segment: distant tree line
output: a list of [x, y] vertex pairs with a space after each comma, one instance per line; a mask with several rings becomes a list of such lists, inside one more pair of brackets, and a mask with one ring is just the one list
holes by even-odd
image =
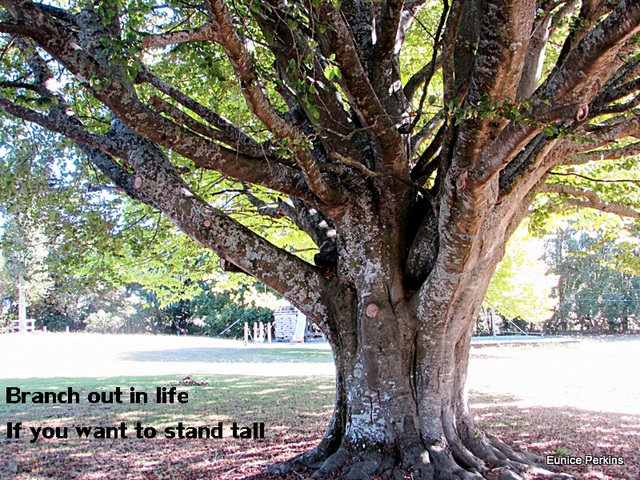
[[637, 274], [637, 269], [628, 260], [637, 256], [637, 249], [632, 242], [618, 243], [612, 241], [601, 231], [587, 233], [571, 227], [559, 231], [547, 244], [547, 260], [549, 264], [549, 272], [558, 276], [558, 282], [553, 292], [558, 304], [552, 317], [546, 323], [546, 328], [551, 332], [563, 331], [618, 332], [627, 332], [640, 329], [640, 278]]
[[[217, 335], [238, 321], [236, 325], [224, 333], [226, 337], [242, 337], [244, 322], [271, 322], [273, 316], [272, 309], [265, 308], [265, 296], [273, 301], [278, 299], [267, 293], [264, 286], [231, 284], [227, 287], [216, 288], [212, 280], [190, 280], [184, 277], [179, 277], [151, 262], [146, 263], [133, 274], [120, 276], [109, 268], [114, 266], [106, 254], [96, 258], [90, 254], [63, 252], [66, 243], [59, 241], [39, 223], [34, 213], [27, 210], [17, 214], [4, 216], [0, 238], [0, 326], [5, 326], [18, 317], [18, 283], [26, 291], [27, 317], [35, 320], [35, 328], [51, 331], [82, 331], [104, 333], [142, 333], [165, 334], [178, 332], [202, 335]], [[137, 275], [149, 284], [145, 285], [130, 280]]]
[[[87, 292], [80, 294], [71, 294], [52, 288], [48, 295], [38, 298], [28, 306], [28, 316], [36, 320], [36, 329], [46, 327], [47, 331], [77, 331], [130, 334], [139, 333], [164, 334], [175, 334], [179, 331], [190, 334], [216, 336], [237, 321], [236, 325], [225, 332], [225, 338], [242, 338], [244, 322], [273, 322], [273, 313], [271, 309], [255, 305], [247, 294], [252, 291], [248, 287], [217, 293], [202, 289], [201, 293], [190, 299], [179, 299], [164, 306], [154, 292], [134, 283], [101, 293]], [[15, 314], [18, 305], [12, 305], [8, 310]], [[4, 314], [5, 321], [10, 315]]]
[[191, 334], [217, 335], [237, 320], [242, 320], [226, 333], [224, 337], [242, 337], [244, 322], [271, 321], [275, 297], [260, 284], [240, 285], [238, 281], [229, 281], [230, 274], [219, 280], [219, 259], [177, 234], [171, 222], [149, 207], [133, 204], [125, 197], [97, 186], [89, 180], [77, 184], [74, 179], [83, 173], [80, 166], [72, 165], [76, 152], [64, 145], [56, 146], [45, 140], [38, 131], [23, 125], [13, 125], [0, 132], [0, 142], [7, 148], [0, 156], [0, 296], [0, 326], [5, 326], [18, 316], [18, 282], [26, 292], [27, 316], [36, 320], [36, 328], [46, 327], [50, 331], [87, 331], [111, 333], [176, 333], [178, 328]]
[[537, 240], [522, 229], [514, 235], [508, 246], [502, 262], [498, 265], [476, 323], [475, 335], [491, 335], [494, 329], [497, 334], [528, 332], [560, 333], [565, 332], [626, 333], [640, 330], [640, 266], [637, 235], [631, 231], [626, 235], [611, 235], [611, 227], [602, 226], [589, 228], [575, 220], [562, 228], [554, 227], [553, 233], [548, 234], [545, 241]]
[[[68, 263], [61, 265], [55, 245], [28, 215], [10, 217], [5, 223], [0, 254], [0, 324], [4, 325], [17, 316], [18, 309], [15, 280], [21, 275], [28, 292], [28, 317], [36, 320], [36, 328], [46, 327], [48, 331], [82, 331], [106, 333], [137, 333], [174, 334], [179, 331], [197, 335], [218, 335], [232, 325], [224, 337], [242, 337], [244, 322], [273, 322], [274, 296], [269, 306], [258, 298], [267, 291], [263, 285], [232, 284], [227, 288], [213, 288], [210, 281], [177, 280], [166, 272], [144, 273], [141, 277], [152, 282], [146, 286], [136, 282], [118, 283], [107, 275], [84, 276], [79, 268], [74, 275]], [[524, 237], [516, 235], [494, 277], [475, 329], [475, 335], [492, 335], [492, 322], [498, 334], [526, 331], [564, 332], [625, 333], [640, 330], [640, 279], [633, 242], [614, 242], [602, 231], [587, 232], [571, 225], [550, 235], [538, 256], [532, 255]], [[176, 285], [183, 286], [182, 295], [175, 293]]]

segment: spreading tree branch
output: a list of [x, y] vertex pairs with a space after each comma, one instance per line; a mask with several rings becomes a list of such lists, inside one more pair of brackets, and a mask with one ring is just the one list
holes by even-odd
[[412, 180], [413, 180], [420, 184], [424, 183], [431, 175], [441, 164], [441, 157], [435, 157], [441, 148], [446, 132], [446, 127], [444, 124], [439, 130], [433, 140], [421, 155], [412, 170], [411, 175]]
[[78, 142], [78, 147], [86, 156], [90, 163], [94, 165], [111, 181], [115, 184], [117, 188], [133, 199], [144, 203], [156, 209], [160, 210], [159, 206], [152, 197], [147, 195], [135, 187], [135, 177], [123, 167], [111, 156], [96, 148], [88, 146]]
[[629, 156], [637, 155], [640, 154], [640, 142], [638, 142], [619, 148], [605, 149], [595, 150], [586, 152], [582, 152], [570, 157], [560, 163], [567, 166], [572, 165], [580, 165], [605, 160], [614, 160]]
[[336, 231], [332, 221], [321, 212], [298, 199], [291, 199], [292, 205], [279, 198], [277, 206], [269, 205], [254, 195], [248, 185], [244, 185], [243, 194], [257, 210], [259, 214], [278, 219], [287, 217], [302, 231], [307, 233], [320, 252], [314, 258], [316, 265], [324, 267], [334, 266], [337, 260], [336, 241]]
[[548, 175], [568, 177], [569, 176], [579, 178], [595, 183], [629, 183], [637, 185], [640, 185], [640, 180], [634, 179], [603, 179], [595, 178], [577, 173], [573, 172], [561, 172], [551, 171]]
[[[257, 158], [268, 158], [273, 161], [280, 160], [272, 153], [268, 147], [263, 148], [257, 144], [245, 142], [241, 143], [238, 139], [235, 144], [225, 133], [217, 129], [214, 129], [198, 121], [171, 104], [154, 95], [150, 100], [150, 104], [157, 112], [169, 115], [177, 124], [182, 125], [197, 133], [213, 140], [219, 141], [235, 148], [237, 152]], [[282, 158], [282, 163], [286, 163]]]
[[389, 0], [381, 3], [380, 8], [374, 11], [378, 12], [376, 18], [376, 40], [371, 51], [371, 65], [369, 69], [369, 76], [371, 83], [378, 95], [387, 113], [397, 119], [395, 123], [400, 123], [400, 119], [406, 116], [409, 105], [402, 89], [401, 71], [399, 60], [399, 56], [405, 34], [405, 30], [413, 18], [412, 12], [405, 10], [405, 0]]
[[537, 88], [542, 75], [547, 46], [554, 18], [550, 10], [553, 6], [553, 2], [548, 2], [547, 9], [539, 19], [535, 22], [527, 50], [526, 56], [524, 62], [524, 66], [519, 85], [516, 100], [529, 97]]
[[455, 52], [457, 41], [458, 32], [462, 18], [463, 2], [454, 2], [451, 7], [447, 18], [443, 40], [443, 48], [442, 59], [444, 102], [445, 108], [451, 105], [457, 93], [455, 90]]
[[195, 41], [211, 41], [215, 40], [217, 33], [217, 25], [213, 22], [209, 21], [200, 27], [191, 29], [170, 32], [154, 35], [148, 35], [143, 38], [142, 47], [143, 49], [163, 47], [170, 45]]
[[[276, 247], [225, 214], [209, 205], [196, 195], [183, 180], [158, 145], [136, 133], [115, 117], [112, 123], [112, 130], [105, 136], [96, 136], [86, 131], [78, 121], [56, 106], [52, 107], [49, 116], [17, 105], [0, 96], [0, 107], [13, 115], [39, 124], [48, 129], [62, 134], [78, 142], [96, 165], [125, 191], [135, 198], [147, 202], [163, 211], [183, 231], [194, 239], [286, 296], [293, 303], [303, 308], [314, 318], [323, 321], [327, 311], [323, 299], [326, 283], [321, 270]], [[105, 74], [101, 66], [78, 48], [67, 49], [64, 37], [45, 15], [34, 15], [28, 4], [21, 4], [19, 13], [26, 27], [23, 31], [35, 40], [73, 73]], [[109, 89], [90, 89], [94, 95], [106, 104], [120, 107], [120, 114], [143, 131], [149, 124], [163, 126], [162, 117], [156, 116], [142, 105], [125, 82], [113, 78]], [[116, 164], [111, 157], [112, 152], [121, 158], [136, 172], [134, 177]], [[188, 141], [182, 132], [175, 132], [170, 144], [177, 141]], [[49, 75], [45, 72], [35, 75], [41, 83]], [[162, 129], [156, 134], [162, 144]], [[195, 133], [188, 137], [193, 142]], [[115, 92], [118, 98], [111, 98]], [[32, 68], [40, 66], [33, 63]]]
[[267, 97], [261, 81], [256, 72], [251, 58], [244, 44], [236, 32], [234, 23], [226, 4], [223, 0], [211, 0], [209, 4], [212, 15], [219, 26], [218, 33], [216, 40], [224, 49], [239, 79], [243, 94], [249, 107], [256, 117], [272, 132], [278, 137], [289, 141], [304, 174], [310, 189], [324, 202], [330, 204], [342, 203], [345, 199], [345, 192], [340, 188], [330, 186], [324, 178], [309, 148], [309, 139], [293, 125], [285, 121], [275, 110]]
[[640, 72], [640, 61], [636, 58], [634, 58], [623, 66], [601, 91], [591, 104], [590, 108], [593, 116], [616, 112], [611, 110], [622, 107], [626, 110], [631, 108], [628, 105], [638, 98], [636, 97], [626, 104], [618, 105], [611, 105], [612, 103], [622, 99], [640, 90], [640, 81], [637, 77]]
[[[104, 104], [125, 123], [141, 135], [192, 160], [198, 167], [212, 169], [236, 178], [261, 185], [292, 195], [307, 199], [313, 202], [318, 199], [310, 192], [301, 172], [292, 168], [264, 158], [253, 158], [221, 147], [213, 142], [178, 125], [174, 122], [153, 111], [139, 100], [132, 86], [104, 67], [78, 45], [66, 30], [62, 29], [50, 18], [28, 3], [20, 4], [22, 19], [20, 26], [20, 33], [31, 38], [56, 59], [71, 73], [80, 78], [101, 78], [109, 80], [98, 87], [87, 87], [90, 93]], [[87, 41], [95, 42], [95, 38]]]
[[411, 102], [415, 95], [421, 85], [430, 83], [431, 79], [437, 70], [442, 67], [442, 56], [437, 56], [434, 61], [431, 61], [424, 66], [417, 72], [411, 76], [404, 86], [404, 93], [408, 101]]
[[274, 206], [268, 204], [254, 195], [251, 191], [250, 186], [246, 184], [243, 184], [243, 188], [240, 192], [249, 202], [252, 205], [256, 208], [258, 214], [276, 219], [280, 219], [285, 217], [287, 215], [280, 205]]
[[[353, 123], [349, 113], [344, 107], [342, 95], [338, 91], [335, 84], [325, 76], [325, 71], [331, 62], [321, 54], [321, 49], [312, 47], [321, 35], [318, 25], [313, 29], [300, 27], [292, 28], [288, 21], [289, 9], [276, 0], [272, 0], [267, 4], [263, 4], [260, 15], [256, 15], [256, 20], [266, 38], [271, 38], [269, 46], [276, 60], [276, 69], [280, 82], [275, 88], [291, 109], [283, 116], [287, 121], [297, 126], [303, 132], [311, 137], [316, 135], [328, 151], [335, 151], [352, 155], [356, 153], [351, 144], [340, 140], [352, 131]], [[330, 161], [328, 154], [316, 155], [320, 152], [316, 149], [314, 153], [322, 170], [323, 161]]]
[[[515, 99], [529, 42], [536, 5], [535, 1], [529, 0], [506, 5], [500, 0], [485, 3], [483, 15], [483, 20], [468, 93], [463, 106], [470, 106], [494, 103], [501, 103], [506, 99]], [[507, 119], [485, 118], [471, 118], [462, 122], [459, 129], [458, 139], [454, 155], [459, 168], [467, 168], [495, 138], [496, 134], [507, 123]], [[481, 168], [486, 171], [486, 164]]]
[[390, 169], [401, 173], [406, 167], [405, 146], [393, 120], [388, 115], [369, 80], [368, 76], [360, 60], [356, 46], [348, 25], [339, 10], [333, 8], [330, 3], [324, 2], [316, 9], [320, 20], [333, 26], [325, 32], [331, 49], [334, 54], [342, 72], [344, 89], [357, 110], [364, 125], [368, 127], [378, 154], [376, 160], [380, 169]]
[[500, 133], [475, 163], [482, 168], [472, 181], [482, 184], [486, 183], [502, 170], [542, 128], [537, 126], [535, 122], [552, 122], [563, 119], [571, 119], [576, 122], [584, 122], [588, 117], [588, 105], [596, 96], [600, 87], [616, 70], [611, 68], [621, 62], [615, 57], [624, 42], [640, 30], [640, 4], [623, 0], [610, 15], [588, 32], [572, 51], [568, 55], [564, 63], [553, 71], [538, 91], [536, 95], [547, 100], [535, 104], [531, 116], [534, 122], [522, 125], [512, 122]]
[[588, 0], [582, 2], [578, 17], [573, 20], [573, 24], [569, 34], [564, 43], [556, 64], [560, 65], [565, 61], [569, 54], [593, 26], [597, 20], [610, 11], [611, 7], [609, 2], [597, 0]]
[[544, 83], [540, 90], [541, 97], [549, 100], [551, 106], [547, 110], [551, 113], [560, 106], [571, 104], [576, 105], [576, 110], [591, 102], [607, 79], [613, 73], [611, 67], [616, 65], [620, 62], [615, 58], [620, 46], [640, 30], [640, 6], [634, 0], [622, 0], [613, 11], [598, 24], [586, 33], [577, 45], [567, 55], [565, 61], [557, 66]]
[[442, 108], [438, 113], [431, 118], [420, 130], [420, 131], [413, 136], [411, 140], [411, 156], [415, 155], [416, 152], [427, 138], [432, 135], [433, 132], [440, 127], [441, 127], [444, 122], [445, 116], [445, 112]]
[[635, 143], [624, 147], [607, 149], [603, 148], [625, 137], [631, 136], [640, 132], [640, 118], [635, 116], [609, 125], [599, 126], [590, 129], [586, 143], [582, 137], [575, 139], [568, 136], [561, 139], [540, 134], [501, 172], [499, 185], [500, 189], [498, 202], [509, 196], [514, 195], [519, 198], [526, 194], [526, 189], [531, 186], [531, 172], [540, 170], [548, 171], [560, 165], [578, 165], [603, 160], [616, 159], [635, 154], [639, 147]]
[[251, 137], [234, 125], [228, 120], [218, 113], [208, 108], [156, 76], [146, 69], [138, 73], [138, 78], [142, 81], [148, 83], [183, 106], [196, 114], [220, 131], [224, 136], [223, 142], [251, 156], [260, 157], [265, 155], [268, 148], [255, 142]]
[[573, 197], [566, 200], [566, 203], [573, 206], [591, 208], [608, 213], [618, 214], [617, 215], [636, 219], [640, 219], [640, 212], [626, 205], [604, 201], [593, 191], [568, 185], [552, 183], [543, 185], [541, 189], [541, 193], [553, 193]]
[[387, 0], [383, 6], [383, 10], [382, 17], [379, 23], [379, 33], [377, 36], [377, 41], [374, 47], [374, 65], [382, 59], [389, 59], [394, 57], [399, 51], [398, 44], [397, 46], [400, 23], [404, 9], [404, 0]]
[[[296, 305], [303, 306], [312, 317], [319, 318], [326, 313], [326, 307], [321, 294], [326, 290], [326, 282], [320, 270], [297, 257], [277, 247], [228, 216], [223, 212], [211, 206], [194, 193], [178, 173], [161, 150], [153, 143], [141, 137], [116, 119], [111, 135], [121, 146], [127, 161], [136, 172], [135, 187], [154, 200], [161, 210], [183, 231], [197, 242], [213, 251], [245, 272], [259, 279], [286, 297]], [[309, 297], [314, 297], [315, 302], [309, 302]]]
[[[423, 91], [418, 106], [417, 113], [410, 126], [408, 131], [412, 132], [422, 116], [424, 105], [427, 97], [428, 87], [434, 74], [437, 63], [437, 55], [441, 40], [442, 31], [444, 27], [449, 8], [448, 2], [445, 0], [443, 9], [434, 40], [432, 56], [431, 60], [428, 65], [432, 68], [423, 74]], [[420, 138], [418, 135], [418, 138], [412, 139], [412, 147], [411, 156], [416, 148], [416, 140]]]

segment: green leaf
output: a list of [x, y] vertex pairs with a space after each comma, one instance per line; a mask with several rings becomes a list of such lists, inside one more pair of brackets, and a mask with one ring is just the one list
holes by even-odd
[[328, 79], [326, 80], [332, 81], [337, 75], [339, 79], [340, 78], [338, 74], [339, 74], [339, 69], [334, 65], [329, 65], [325, 68], [324, 72], [324, 76]]
[[260, 12], [261, 10], [261, 4], [259, 1], [253, 0], [250, 4], [250, 11], [255, 14]]
[[35, 100], [35, 106], [39, 108], [47, 108], [51, 106], [53, 102], [51, 98], [45, 97], [41, 97], [36, 99]]

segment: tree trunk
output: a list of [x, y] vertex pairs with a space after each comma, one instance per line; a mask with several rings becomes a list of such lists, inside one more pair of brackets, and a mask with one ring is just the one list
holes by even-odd
[[20, 272], [19, 276], [17, 290], [18, 288], [18, 331], [21, 333], [26, 333], [27, 331], [26, 303], [25, 284], [23, 276]]
[[[316, 469], [313, 478], [324, 479], [344, 474], [347, 479], [365, 479], [377, 475], [384, 478], [443, 479], [478, 479], [495, 470], [506, 479], [518, 479], [518, 473], [538, 467], [538, 459], [533, 455], [515, 451], [493, 438], [488, 437], [476, 427], [469, 408], [466, 384], [471, 339], [479, 308], [495, 267], [501, 255], [499, 231], [484, 232], [462, 263], [475, 266], [463, 275], [452, 276], [449, 284], [433, 285], [417, 304], [404, 290], [404, 279], [396, 270], [404, 261], [404, 256], [389, 251], [385, 236], [394, 235], [394, 223], [368, 222], [362, 216], [356, 221], [360, 226], [345, 231], [366, 231], [368, 235], [348, 238], [339, 247], [344, 261], [339, 264], [330, 295], [334, 297], [332, 317], [323, 324], [333, 349], [337, 372], [336, 406], [326, 437], [316, 449], [288, 462], [272, 466], [270, 473], [282, 473], [303, 467]], [[432, 279], [445, 274], [431, 272]]]
[[343, 337], [339, 346], [334, 345], [337, 369], [336, 407], [326, 437], [316, 449], [294, 460], [271, 467], [270, 473], [283, 473], [299, 467], [319, 466], [312, 478], [331, 478], [343, 472], [348, 479], [365, 479], [377, 474], [384, 478], [443, 479], [479, 479], [496, 467], [510, 479], [521, 478], [516, 474], [531, 468], [538, 461], [533, 455], [515, 451], [495, 439], [486, 437], [475, 425], [469, 409], [466, 385], [466, 374], [474, 322], [473, 317], [460, 313], [447, 329], [458, 331], [458, 335], [424, 340], [426, 329], [415, 327], [408, 304], [394, 307], [385, 298], [369, 298], [365, 306], [353, 319], [357, 328], [349, 335]]

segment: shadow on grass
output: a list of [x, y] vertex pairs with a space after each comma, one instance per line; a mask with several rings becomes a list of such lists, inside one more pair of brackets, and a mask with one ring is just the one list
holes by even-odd
[[[48, 389], [64, 390], [69, 387], [82, 392], [113, 390], [116, 386], [151, 392], [157, 387], [176, 385], [178, 389], [189, 393], [188, 404], [123, 404], [89, 405], [83, 402], [71, 405], [8, 405], [0, 403], [0, 480], [53, 479], [165, 479], [188, 480], [203, 479], [286, 480], [299, 479], [300, 475], [272, 476], [264, 473], [269, 464], [290, 458], [314, 447], [321, 438], [331, 415], [333, 403], [333, 380], [325, 377], [282, 378], [213, 376], [193, 378], [207, 385], [181, 386], [179, 377], [155, 377], [123, 377], [92, 379], [40, 379], [0, 381], [0, 392], [12, 384], [32, 391]], [[541, 455], [607, 456], [624, 457], [623, 466], [608, 465], [563, 468], [583, 479], [640, 479], [640, 415], [623, 415], [566, 408], [523, 407], [517, 405], [518, 397], [471, 393], [471, 399], [478, 426], [507, 442]], [[231, 422], [249, 426], [254, 422], [264, 422], [266, 427], [265, 439], [232, 439], [228, 430], [222, 439], [164, 439], [164, 428], [175, 425], [179, 420], [190, 426], [214, 425], [221, 420], [226, 427]], [[69, 427], [69, 438], [44, 440], [32, 444], [26, 431], [20, 440], [7, 439], [6, 422], [22, 421], [25, 425]], [[124, 422], [129, 426], [127, 438], [95, 439], [78, 438], [73, 431], [73, 425], [110, 426]], [[154, 428], [158, 432], [155, 438], [137, 439], [133, 426], [135, 421]]]
[[[283, 378], [214, 376], [192, 378], [205, 385], [189, 386], [180, 385], [181, 377], [160, 376], [156, 377], [119, 377], [109, 378], [1, 380], [0, 388], [0, 479], [152, 479], [244, 478], [264, 471], [267, 464], [288, 458], [313, 447], [322, 435], [331, 415], [334, 393], [333, 380], [326, 377]], [[6, 386], [16, 386], [25, 391], [64, 390], [69, 387], [80, 393], [80, 404], [6, 404], [3, 397]], [[164, 439], [165, 428], [179, 422], [191, 427], [214, 426], [223, 421], [226, 436], [221, 439]], [[149, 392], [149, 404], [122, 403], [104, 404], [88, 404], [86, 397], [89, 392], [114, 391], [117, 386], [126, 392], [130, 389]], [[118, 426], [122, 421], [126, 426], [126, 438], [78, 438], [74, 426]], [[187, 404], [156, 404], [151, 396], [156, 387], [175, 386], [180, 391], [188, 391], [189, 399]], [[253, 422], [265, 422], [265, 439], [232, 439], [229, 426], [232, 421], [244, 426], [252, 426]], [[31, 426], [38, 427], [67, 428], [67, 438], [30, 441], [33, 437], [28, 431]], [[7, 422], [22, 422], [22, 434], [19, 440], [7, 438]], [[144, 427], [152, 426], [157, 433], [155, 438], [138, 438], [134, 428], [137, 421]]]
[[509, 444], [536, 454], [546, 459], [549, 455], [555, 458], [578, 457], [584, 462], [588, 456], [597, 457], [599, 462], [619, 463], [621, 458], [624, 464], [594, 464], [575, 466], [561, 466], [562, 471], [575, 475], [581, 479], [640, 479], [640, 414], [636, 415], [607, 412], [591, 411], [569, 407], [544, 407], [536, 406], [526, 407], [515, 405], [519, 398], [500, 395], [491, 395], [472, 392], [471, 397], [472, 408], [478, 427], [498, 437]]
[[275, 349], [263, 348], [223, 348], [190, 348], [137, 352], [133, 352], [122, 357], [123, 360], [147, 362], [192, 362], [215, 363], [333, 363], [333, 358], [331, 352], [327, 350], [318, 350], [302, 348], [279, 348]]

